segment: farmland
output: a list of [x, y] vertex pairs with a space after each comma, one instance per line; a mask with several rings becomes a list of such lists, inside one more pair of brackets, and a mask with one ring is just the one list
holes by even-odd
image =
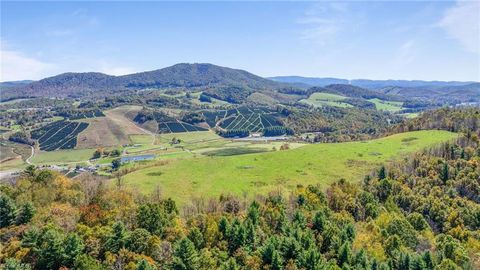
[[420, 131], [393, 135], [385, 138], [370, 141], [329, 144], [315, 144], [297, 148], [292, 150], [230, 156], [202, 156], [173, 159], [163, 166], [147, 168], [128, 174], [124, 177], [126, 185], [134, 187], [145, 193], [149, 193], [159, 186], [164, 193], [178, 201], [184, 203], [192, 197], [210, 197], [230, 192], [239, 195], [245, 192], [265, 193], [276, 188], [289, 189], [297, 185], [320, 184], [325, 186], [338, 179], [343, 178], [353, 181], [359, 181], [364, 175], [381, 162], [390, 160], [400, 155], [416, 151], [440, 142], [455, 138], [456, 134], [444, 131]]
[[[353, 107], [353, 105], [346, 102], [347, 97], [341, 95], [321, 92], [317, 92], [312, 94], [308, 99], [304, 99], [299, 102], [301, 102], [316, 107], [329, 106], [345, 108]], [[403, 102], [395, 101], [390, 101], [384, 100], [377, 98], [373, 98], [364, 100], [374, 104], [376, 109], [386, 111], [393, 112], [397, 112], [402, 110]]]
[[40, 149], [46, 151], [53, 151], [59, 149], [72, 149], [76, 147], [77, 143], [77, 135], [88, 127], [88, 123], [80, 122], [61, 121], [57, 121], [47, 125], [41, 128], [32, 131], [31, 135], [32, 139], [38, 140], [40, 145]]
[[178, 133], [189, 132], [202, 131], [206, 131], [207, 129], [182, 122], [177, 120], [177, 121], [160, 122], [158, 127], [159, 133]]
[[387, 101], [376, 98], [367, 100], [375, 104], [377, 110], [381, 110], [393, 112], [397, 112], [401, 110], [402, 108], [403, 102], [393, 101]]
[[80, 163], [88, 161], [92, 156], [95, 149], [67, 149], [65, 150], [58, 150], [49, 152], [45, 151], [36, 152], [34, 156], [31, 161], [37, 165], [55, 165]]
[[353, 107], [352, 105], [341, 101], [347, 98], [346, 97], [339, 95], [327, 93], [314, 93], [307, 99], [301, 100], [301, 102], [317, 107], [326, 106], [342, 107], [343, 108]]
[[247, 130], [250, 132], [262, 132], [265, 128], [275, 126], [280, 126], [283, 124], [276, 118], [280, 116], [277, 112], [269, 109], [260, 107], [256, 108], [244, 107], [241, 107], [228, 110], [206, 111], [202, 112], [206, 120], [207, 124], [211, 127], [219, 126], [222, 130]]

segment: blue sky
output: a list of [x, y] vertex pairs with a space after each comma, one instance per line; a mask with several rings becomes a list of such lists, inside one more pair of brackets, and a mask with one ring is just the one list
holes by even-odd
[[193, 62], [209, 63], [247, 70], [260, 76], [293, 75], [323, 77], [386, 79], [463, 80], [480, 81], [480, 2], [455, 2], [210, 2], [7, 2], [1, 1], [1, 76], [0, 81], [41, 78], [65, 72], [97, 71], [117, 75], [161, 68], [181, 62]]

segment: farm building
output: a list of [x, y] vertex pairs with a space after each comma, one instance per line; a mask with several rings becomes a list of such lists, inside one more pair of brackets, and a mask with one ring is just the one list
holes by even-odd
[[123, 157], [121, 158], [121, 162], [122, 164], [130, 162], [140, 161], [151, 160], [155, 159], [156, 156], [152, 154], [148, 155], [144, 155], [134, 156], [129, 156]]

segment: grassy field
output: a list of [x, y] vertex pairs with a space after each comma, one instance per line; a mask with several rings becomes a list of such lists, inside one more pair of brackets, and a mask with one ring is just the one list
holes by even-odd
[[377, 110], [382, 110], [386, 111], [395, 112], [400, 111], [402, 108], [403, 102], [387, 101], [376, 98], [367, 100], [375, 104]]
[[73, 163], [86, 161], [90, 159], [94, 153], [95, 149], [72, 149], [70, 150], [60, 150], [48, 152], [44, 151], [36, 152], [34, 156], [31, 160], [35, 165], [43, 165], [54, 164], [58, 165], [64, 163]]
[[343, 108], [349, 107], [353, 107], [352, 105], [341, 101], [347, 98], [346, 97], [339, 95], [327, 93], [314, 93], [307, 99], [301, 100], [301, 102], [317, 107], [326, 106], [344, 107]]
[[156, 186], [160, 186], [164, 193], [182, 204], [186, 203], [193, 197], [206, 197], [217, 196], [223, 193], [230, 193], [241, 195], [245, 192], [250, 194], [257, 193], [266, 193], [276, 188], [289, 189], [299, 184], [317, 184], [326, 185], [341, 178], [351, 181], [358, 181], [379, 164], [403, 154], [413, 152], [440, 142], [455, 138], [456, 134], [443, 131], [420, 131], [400, 134], [384, 138], [370, 141], [329, 144], [314, 144], [286, 151], [282, 151], [230, 156], [215, 156], [207, 157], [200, 155], [174, 159], [162, 166], [143, 169], [128, 174], [124, 177], [126, 185], [135, 187], [142, 192], [150, 193]]
[[23, 144], [14, 143], [9, 141], [0, 141], [0, 171], [8, 170], [13, 169], [22, 169], [27, 165], [25, 161], [31, 154], [31, 150], [30, 146]]

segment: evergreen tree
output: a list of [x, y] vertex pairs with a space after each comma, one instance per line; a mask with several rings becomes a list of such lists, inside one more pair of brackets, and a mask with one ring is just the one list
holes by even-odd
[[63, 236], [57, 231], [53, 229], [48, 229], [42, 236], [39, 242], [39, 246], [34, 249], [37, 253], [36, 269], [57, 269], [61, 267], [65, 254], [64, 256]]
[[64, 257], [63, 262], [65, 266], [69, 267], [73, 266], [76, 257], [82, 253], [84, 248], [84, 245], [82, 240], [78, 235], [74, 233], [69, 233], [71, 234], [68, 234], [64, 242]]
[[407, 253], [401, 253], [400, 256], [398, 263], [398, 270], [410, 270], [411, 268], [411, 256]]
[[125, 247], [127, 239], [127, 232], [123, 223], [121, 222], [117, 222], [113, 224], [112, 228], [113, 230], [111, 234], [109, 235], [105, 244], [105, 250], [112, 252], [112, 253], [116, 253], [121, 249]]
[[162, 236], [164, 229], [168, 223], [168, 217], [162, 206], [158, 204], [148, 203], [140, 205], [137, 211], [137, 223], [140, 228], [144, 228], [152, 234], [159, 236]]
[[283, 259], [280, 253], [276, 250], [275, 249], [272, 255], [272, 256], [271, 268], [269, 269], [276, 270], [283, 270]]
[[258, 240], [257, 239], [257, 234], [256, 229], [252, 222], [249, 219], [246, 223], [246, 233], [247, 239], [246, 239], [248, 246], [252, 249], [256, 249]]
[[8, 227], [9, 226], [13, 224], [14, 224], [16, 215], [16, 207], [12, 199], [11, 199], [5, 195], [1, 194], [0, 195], [0, 228]]
[[100, 263], [92, 257], [86, 254], [81, 254], [75, 258], [75, 261], [73, 269], [78, 270], [102, 270], [102, 267]]
[[28, 203], [23, 204], [20, 209], [17, 215], [16, 222], [17, 225], [24, 224], [26, 224], [31, 221], [31, 220], [35, 214], [36, 211], [32, 203], [30, 202], [26, 202]]
[[248, 210], [248, 214], [247, 215], [248, 217], [251, 221], [253, 225], [258, 225], [260, 217], [260, 214], [259, 209], [260, 205], [255, 201], [253, 201], [250, 206]]
[[28, 264], [24, 264], [20, 262], [19, 262], [15, 259], [11, 258], [7, 258], [4, 265], [3, 266], [2, 270], [31, 270], [31, 268]]
[[236, 262], [234, 258], [230, 258], [222, 265], [221, 270], [239, 270], [240, 268]]
[[138, 264], [136, 269], [139, 270], [154, 270], [155, 268], [149, 264], [146, 260], [142, 259]]
[[317, 212], [316, 212], [314, 217], [313, 220], [313, 224], [312, 229], [316, 230], [316, 231], [321, 233], [325, 229], [327, 221], [325, 214], [323, 211], [319, 211]]
[[350, 246], [350, 242], [346, 241], [340, 248], [338, 254], [338, 265], [340, 266], [349, 265], [351, 261], [352, 256], [352, 252]]
[[378, 179], [381, 180], [385, 179], [386, 177], [386, 170], [385, 166], [382, 166], [378, 172]]
[[440, 179], [444, 182], [442, 183], [446, 183], [448, 181], [449, 177], [449, 170], [448, 163], [445, 162], [443, 165], [442, 170], [440, 174]]
[[427, 269], [433, 269], [435, 266], [434, 259], [432, 255], [429, 251], [426, 251], [422, 256], [422, 258], [425, 264]]
[[197, 251], [193, 243], [189, 239], [185, 237], [178, 242], [174, 251], [172, 262], [172, 269], [177, 270], [197, 270], [199, 267], [199, 256]]
[[320, 269], [323, 263], [321, 259], [321, 255], [320, 254], [315, 247], [312, 247], [301, 254], [298, 261], [299, 261], [299, 267], [308, 270], [315, 270]]
[[189, 232], [188, 237], [192, 242], [196, 248], [198, 250], [199, 250], [204, 247], [204, 239], [202, 234], [199, 229], [195, 227]]
[[126, 248], [136, 253], [141, 254], [147, 250], [148, 246], [148, 241], [150, 240], [151, 234], [146, 230], [142, 228], [137, 228], [129, 235], [127, 240], [126, 243]]

